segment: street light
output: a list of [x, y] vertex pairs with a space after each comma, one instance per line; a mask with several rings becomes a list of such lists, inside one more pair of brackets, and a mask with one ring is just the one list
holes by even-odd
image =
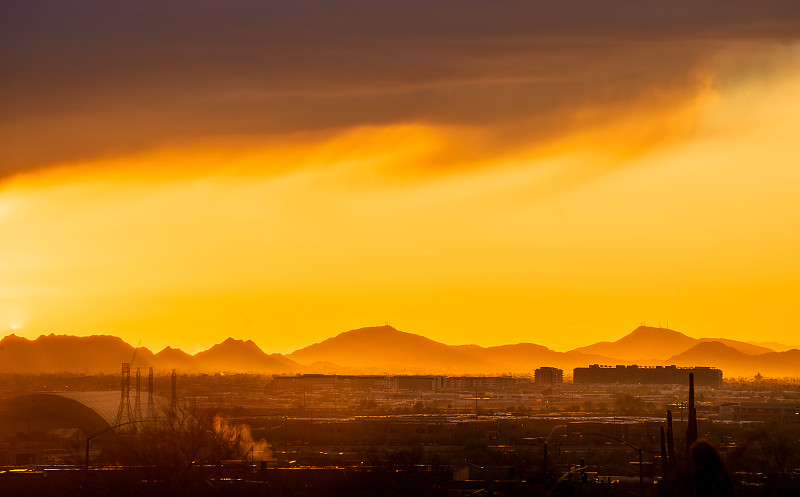
[[85, 456], [85, 476], [88, 481], [89, 467], [89, 454], [90, 444], [91, 440], [101, 435], [120, 427], [131, 424], [144, 422], [144, 420], [132, 420], [134, 421], [129, 421], [112, 426], [109, 426], [102, 430], [92, 435], [87, 435], [86, 439]]
[[583, 435], [588, 435], [605, 437], [618, 442], [631, 448], [638, 452], [639, 480], [640, 492], [643, 496], [644, 492], [643, 475], [643, 449], [635, 446], [625, 441], [609, 435], [598, 433], [583, 432], [576, 434]]
[[548, 458], [548, 444], [555, 431], [559, 428], [567, 428], [567, 425], [556, 425], [551, 431], [545, 441], [543, 445], [543, 451], [544, 456], [543, 460], [544, 472], [544, 481], [545, 485], [547, 484], [548, 472], [547, 460]]

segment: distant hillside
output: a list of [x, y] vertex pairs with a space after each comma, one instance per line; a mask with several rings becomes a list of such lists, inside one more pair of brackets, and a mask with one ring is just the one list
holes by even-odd
[[372, 368], [379, 367], [386, 371], [403, 371], [407, 372], [430, 371], [473, 371], [487, 367], [480, 359], [469, 353], [415, 334], [406, 333], [389, 326], [363, 328], [349, 331], [296, 351], [287, 356], [292, 360], [306, 364], [315, 363], [330, 363], [353, 368]]
[[143, 347], [136, 349], [117, 337], [102, 335], [83, 337], [64, 335], [43, 335], [33, 341], [11, 334], [0, 340], [0, 373], [48, 373], [65, 372], [92, 373], [118, 373], [123, 362], [132, 362], [132, 368], [138, 367], [162, 370], [176, 369], [184, 372], [215, 371], [266, 373], [299, 371], [302, 366], [278, 354], [267, 355], [252, 342], [230, 339], [205, 351], [192, 356], [178, 349], [168, 347], [156, 354]]
[[744, 374], [749, 374], [750, 368], [749, 363], [755, 356], [748, 355], [718, 341], [711, 341], [707, 342], [701, 342], [687, 350], [668, 359], [667, 362], [680, 366], [692, 366], [700, 364], [714, 365], [716, 367], [723, 370], [726, 376], [738, 376]]
[[698, 342], [717, 342], [722, 343], [739, 351], [749, 355], [756, 355], [775, 352], [775, 349], [770, 348], [748, 342], [743, 342], [729, 339], [719, 338], [699, 338]]
[[399, 331], [389, 325], [352, 330], [297, 351], [289, 355], [291, 359], [307, 364], [325, 365], [324, 371], [335, 371], [338, 364], [341, 370], [354, 368], [362, 372], [453, 373], [531, 373], [538, 367], [545, 365], [560, 367], [569, 369], [595, 362], [608, 362], [609, 358], [576, 352], [557, 352], [533, 343], [525, 343], [488, 347], [473, 345], [447, 345], [415, 334]]
[[133, 362], [132, 366], [148, 367], [156, 365], [157, 361], [151, 351], [145, 348], [136, 349], [118, 337], [102, 335], [83, 337], [64, 335], [42, 335], [33, 341], [11, 334], [0, 340], [0, 372], [34, 373], [45, 372], [82, 372], [86, 373], [109, 372], [118, 372], [122, 362]]
[[264, 352], [251, 340], [244, 341], [229, 338], [221, 343], [213, 346], [209, 349], [195, 354], [194, 358], [203, 370], [251, 373], [267, 373], [296, 371], [300, 369], [300, 365], [277, 354], [269, 355]]
[[605, 363], [611, 360], [607, 357], [579, 352], [557, 352], [540, 345], [529, 343], [514, 344], [489, 347], [481, 347], [476, 345], [464, 346], [455, 346], [456, 348], [467, 347], [473, 347], [469, 352], [491, 366], [491, 370], [495, 372], [521, 372], [530, 373], [537, 368], [543, 366], [552, 366], [567, 369], [600, 362]]
[[153, 367], [160, 371], [175, 369], [184, 372], [292, 373], [297, 372], [318, 372], [348, 374], [404, 373], [409, 374], [530, 374], [540, 366], [562, 367], [569, 376], [571, 369], [597, 363], [605, 365], [627, 364], [650, 365], [711, 366], [721, 368], [726, 377], [752, 376], [760, 372], [764, 376], [800, 376], [800, 349], [775, 352], [762, 345], [723, 339], [695, 339], [674, 330], [641, 326], [616, 342], [600, 342], [566, 352], [558, 352], [534, 343], [522, 343], [488, 347], [473, 345], [447, 345], [416, 334], [399, 331], [389, 325], [352, 330], [296, 351], [287, 356], [266, 353], [250, 340], [228, 339], [194, 356], [168, 346], [156, 355], [146, 348], [135, 348], [116, 337], [103, 335], [84, 337], [61, 335], [43, 335], [33, 341], [10, 334], [0, 341], [0, 373], [78, 372], [89, 373], [118, 373], [122, 362], [133, 362], [132, 367]]
[[707, 365], [712, 365], [722, 370], [726, 377], [749, 377], [759, 373], [765, 376], [778, 377], [796, 376], [800, 375], [800, 350], [795, 349], [783, 352], [769, 352], [764, 354], [752, 355], [746, 354], [720, 342], [710, 341], [700, 343], [686, 351], [667, 360], [668, 363], [680, 366]]
[[600, 342], [590, 345], [573, 349], [573, 352], [578, 352], [599, 355], [618, 359], [624, 361], [661, 360], [680, 353], [697, 344], [697, 340], [679, 332], [669, 329], [640, 326], [627, 335], [614, 342]]
[[781, 343], [775, 342], [763, 342], [751, 341], [747, 343], [754, 345], [767, 348], [773, 351], [778, 352], [782, 352], [787, 351], [793, 349], [800, 349], [800, 345], [789, 345]]
[[192, 372], [199, 371], [202, 369], [199, 362], [191, 355], [179, 349], [177, 349], [167, 346], [155, 355], [157, 361], [159, 366], [164, 369], [175, 369], [179, 371]]
[[774, 377], [796, 377], [800, 376], [800, 349], [792, 349], [787, 351], [777, 352], [772, 352], [756, 356], [758, 360], [758, 372], [765, 376]]
[[750, 343], [727, 339], [717, 338], [704, 338], [696, 339], [671, 329], [641, 326], [615, 342], [599, 342], [595, 344], [574, 349], [573, 351], [599, 355], [609, 357], [624, 362], [635, 362], [641, 364], [658, 364], [703, 342], [717, 342], [722, 343], [740, 352], [750, 355], [755, 355], [773, 352], [772, 349]]

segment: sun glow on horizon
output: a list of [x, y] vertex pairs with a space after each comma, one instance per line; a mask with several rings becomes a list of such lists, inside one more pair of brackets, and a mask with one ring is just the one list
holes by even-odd
[[544, 141], [507, 138], [494, 126], [403, 122], [264, 137], [222, 137], [201, 143], [181, 142], [143, 152], [69, 163], [10, 178], [0, 185], [0, 312], [19, 330], [18, 316], [25, 316], [25, 334], [113, 334], [156, 351], [168, 345], [197, 352], [232, 335], [254, 340], [265, 351], [289, 351], [392, 316], [399, 329], [451, 344], [560, 343], [561, 351], [600, 340], [616, 340], [642, 319], [670, 321], [671, 328], [694, 337], [720, 335], [745, 341], [754, 337], [790, 343], [796, 331], [788, 325], [798, 289], [800, 232], [792, 229], [800, 212], [796, 124], [800, 118], [800, 59], [796, 45], [778, 50], [783, 67], [771, 73], [727, 78], [708, 74], [691, 90], [652, 95], [627, 105], [584, 110], [573, 118], [579, 123]]

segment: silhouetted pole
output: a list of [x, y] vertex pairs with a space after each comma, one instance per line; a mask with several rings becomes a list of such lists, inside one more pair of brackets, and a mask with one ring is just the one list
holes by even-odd
[[548, 443], [546, 440], [543, 445], [543, 461], [544, 479], [545, 487], [547, 483], [548, 471]]
[[670, 466], [673, 467], [675, 464], [675, 455], [674, 440], [673, 421], [672, 414], [671, 410], [667, 410], [667, 442], [668, 458]]
[[141, 374], [140, 367], [137, 367], [136, 371], [135, 380], [136, 391], [135, 396], [135, 402], [134, 413], [136, 421], [142, 419], [140, 398], [141, 396]]
[[588, 435], [604, 437], [616, 441], [625, 446], [629, 447], [634, 450], [638, 452], [639, 477], [640, 495], [644, 495], [643, 468], [643, 449], [639, 447], [633, 445], [621, 439], [611, 436], [605, 434], [599, 433], [581, 432], [580, 435]]
[[262, 481], [262, 485], [264, 489], [264, 495], [267, 495], [266, 481], [267, 469], [267, 461], [263, 460], [260, 463], [261, 475]]
[[555, 431], [559, 428], [566, 428], [566, 425], [556, 425], [551, 431], [545, 441], [543, 445], [543, 450], [544, 450], [543, 454], [544, 482], [546, 487], [548, 475], [548, 444], [550, 439]]
[[693, 373], [689, 373], [689, 405], [688, 420], [686, 432], [686, 447], [687, 453], [692, 445], [697, 439], [697, 420], [695, 404], [694, 387], [694, 377]]
[[176, 410], [177, 404], [177, 374], [175, 369], [173, 368], [171, 378], [171, 407], [173, 412], [177, 411]]
[[644, 495], [643, 471], [643, 448], [638, 448], [639, 476], [639, 483], [640, 491], [641, 495]]
[[285, 417], [284, 429], [285, 433], [284, 450], [286, 459], [286, 463], [288, 467], [290, 462], [290, 458], [288, 450], [289, 438], [289, 434], [288, 419], [289, 418]]
[[154, 386], [153, 371], [153, 367], [151, 366], [148, 373], [148, 396], [147, 417], [152, 419], [155, 415], [154, 402]]
[[85, 481], [88, 482], [89, 468], [89, 453], [91, 437], [87, 436], [86, 440], [85, 455]]
[[666, 439], [664, 427], [660, 425], [660, 451], [662, 466], [662, 477], [666, 478], [668, 471], [668, 465], [669, 463], [667, 457]]
[[88, 483], [89, 467], [89, 456], [90, 444], [91, 440], [97, 437], [122, 426], [138, 423], [141, 421], [139, 420], [131, 420], [115, 425], [106, 427], [106, 428], [96, 433], [91, 435], [87, 435], [86, 439], [85, 454], [85, 479]]

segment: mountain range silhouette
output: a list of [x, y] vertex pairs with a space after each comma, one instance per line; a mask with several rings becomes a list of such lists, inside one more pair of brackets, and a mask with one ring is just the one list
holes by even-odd
[[83, 337], [50, 334], [31, 340], [11, 334], [0, 340], [0, 373], [40, 373], [73, 372], [79, 373], [118, 372], [121, 362], [131, 362], [133, 367], [152, 367], [157, 371], [259, 373], [263, 374], [312, 372], [350, 374], [362, 373], [379, 374], [512, 374], [529, 373], [539, 366], [555, 366], [566, 370], [591, 364], [621, 364], [699, 366], [719, 367], [727, 377], [762, 375], [775, 377], [800, 376], [800, 350], [776, 343], [779, 352], [759, 344], [719, 338], [693, 338], [671, 329], [641, 326], [615, 342], [599, 342], [562, 353], [530, 342], [489, 347], [474, 345], [447, 345], [416, 334], [400, 331], [388, 325], [352, 330], [295, 351], [287, 355], [266, 353], [251, 340], [228, 339], [194, 355], [169, 346], [155, 354], [145, 347], [136, 348], [115, 336], [97, 335]]

